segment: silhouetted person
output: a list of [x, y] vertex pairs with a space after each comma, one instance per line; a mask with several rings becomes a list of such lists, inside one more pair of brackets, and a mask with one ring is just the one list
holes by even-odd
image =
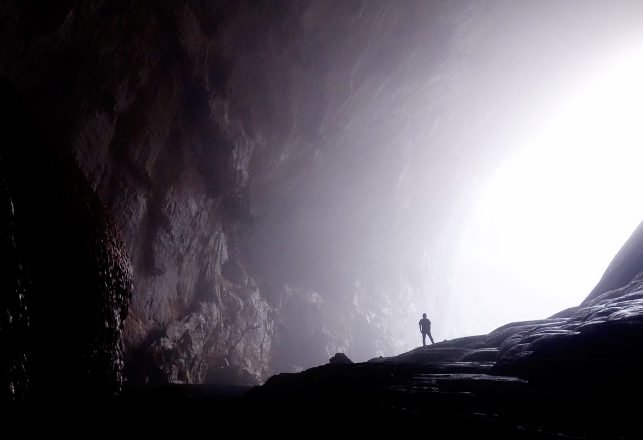
[[424, 312], [423, 317], [419, 322], [419, 326], [421, 334], [422, 332], [423, 346], [426, 346], [426, 336], [428, 335], [433, 345], [434, 341], [431, 334], [431, 322], [427, 317], [426, 312], [425, 314]]

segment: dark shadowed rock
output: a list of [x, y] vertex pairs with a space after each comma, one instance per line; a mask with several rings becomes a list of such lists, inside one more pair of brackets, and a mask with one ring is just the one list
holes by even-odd
[[464, 362], [495, 362], [498, 358], [499, 351], [495, 348], [485, 348], [481, 349], [473, 350], [472, 351], [464, 355], [461, 360]]
[[480, 436], [492, 438], [523, 438], [527, 439], [616, 437], [637, 438], [643, 431], [631, 399], [643, 392], [643, 354], [638, 348], [643, 340], [643, 287], [638, 275], [624, 286], [584, 302], [581, 306], [566, 311], [563, 317], [507, 324], [489, 334], [452, 340], [416, 349], [398, 356], [373, 358], [368, 363], [348, 365], [329, 365], [294, 374], [274, 376], [262, 387], [250, 392], [248, 407], [256, 409], [269, 402], [276, 413], [297, 414], [301, 421], [309, 420], [311, 414], [321, 414], [354, 426], [377, 417], [397, 426], [425, 428], [430, 419], [430, 433], [447, 436]]
[[[350, 413], [347, 423], [376, 416], [406, 426], [431, 420], [431, 432], [443, 435], [483, 435], [495, 438], [593, 438], [597, 436], [635, 438], [643, 434], [643, 427], [631, 399], [643, 392], [643, 352], [639, 349], [643, 336], [643, 270], [632, 275], [623, 275], [616, 288], [590, 297], [579, 306], [568, 309], [548, 319], [510, 323], [495, 330], [489, 334], [451, 340], [424, 347], [393, 357], [379, 357], [362, 364], [324, 366], [293, 375], [276, 376], [250, 394], [250, 403], [276, 402], [275, 410], [297, 413], [305, 420], [312, 408], [334, 418]], [[620, 261], [630, 269], [641, 261]], [[629, 253], [638, 231], [624, 251]]]
[[329, 363], [332, 364], [353, 364], [353, 362], [343, 353], [336, 353], [334, 356], [329, 359]]
[[0, 176], [2, 256], [0, 339], [4, 348], [0, 362], [3, 397], [16, 398], [30, 397], [45, 398], [112, 397], [119, 393], [123, 380], [123, 361], [121, 336], [131, 293], [131, 268], [128, 257], [111, 217], [61, 143], [61, 139], [48, 130], [48, 124], [29, 111], [31, 102], [4, 82], [0, 84], [3, 98], [0, 111], [4, 137], [0, 151]]
[[14, 205], [5, 178], [5, 163], [0, 155], [0, 266], [2, 270], [0, 274], [0, 344], [3, 348], [0, 355], [0, 385], [2, 389], [0, 399], [21, 399], [26, 397], [30, 383], [30, 376], [29, 359], [31, 355], [28, 345], [29, 329], [30, 324], [27, 292], [30, 279], [23, 266], [16, 244], [16, 231]]

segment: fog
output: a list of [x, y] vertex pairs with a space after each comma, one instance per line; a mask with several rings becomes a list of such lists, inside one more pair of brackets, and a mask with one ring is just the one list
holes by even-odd
[[[642, 117], [643, 33], [639, 30], [643, 9], [641, 2], [495, 2], [424, 3], [406, 9], [397, 3], [369, 5], [345, 37], [336, 30], [342, 11], [329, 19], [325, 37], [341, 36], [324, 61], [346, 72], [337, 74], [324, 97], [325, 112], [312, 143], [319, 146], [305, 174], [276, 189], [256, 185], [252, 190], [256, 224], [246, 243], [256, 271], [265, 274], [264, 283], [309, 287], [326, 299], [336, 297], [340, 307], [355, 307], [360, 318], [347, 323], [356, 336], [357, 346], [334, 345], [358, 360], [418, 346], [417, 322], [424, 311], [432, 321], [436, 341], [487, 332], [510, 321], [543, 318], [580, 303], [600, 278], [606, 266], [643, 217], [639, 199], [643, 173], [637, 172], [643, 149]], [[371, 21], [363, 18], [369, 8], [376, 9]], [[356, 323], [364, 321], [372, 327], [362, 331]], [[391, 26], [385, 26], [387, 16], [397, 17]], [[388, 343], [373, 342], [377, 337], [389, 338]]]
[[[447, 329], [436, 323], [446, 338], [487, 332], [506, 322], [542, 318], [581, 302], [597, 282], [610, 261], [643, 217], [643, 207], [637, 203], [643, 183], [639, 167], [643, 152], [643, 132], [640, 125], [643, 94], [643, 34], [628, 24], [633, 17], [640, 17], [640, 5], [583, 3], [581, 7], [572, 8], [562, 1], [558, 7], [542, 6], [543, 15], [531, 17], [525, 24], [516, 19], [512, 32], [496, 34], [498, 45], [486, 56], [517, 60], [509, 71], [502, 61], [491, 71], [490, 82], [494, 97], [488, 95], [488, 87], [478, 83], [472, 91], [493, 107], [498, 102], [506, 102], [513, 112], [500, 122], [492, 122], [479, 132], [483, 145], [491, 145], [486, 159], [493, 163], [487, 170], [472, 164], [473, 175], [467, 188], [458, 192], [460, 207], [453, 215], [458, 225], [448, 232], [454, 251], [447, 269], [447, 285], [453, 299], [446, 307], [449, 323]], [[516, 81], [520, 82], [518, 98], [511, 96]]]
[[485, 292], [486, 302], [475, 295], [465, 299], [481, 305], [464, 319], [481, 324], [469, 326], [469, 331], [478, 332], [501, 321], [543, 317], [579, 303], [595, 285], [609, 262], [643, 217], [643, 207], [636, 203], [643, 185], [643, 178], [638, 170], [642, 159], [643, 134], [640, 123], [643, 88], [639, 79], [643, 77], [643, 47], [640, 42], [623, 40], [612, 52], [599, 54], [597, 62], [578, 72], [575, 82], [569, 84], [553, 98], [551, 108], [541, 111], [536, 126], [525, 129], [524, 138], [516, 142], [516, 150], [503, 159], [493, 174], [477, 187], [471, 213], [461, 237], [460, 247], [452, 272], [454, 290], [466, 292]]

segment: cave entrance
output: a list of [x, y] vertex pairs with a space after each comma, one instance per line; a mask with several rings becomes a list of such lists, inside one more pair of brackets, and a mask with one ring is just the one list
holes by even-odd
[[[514, 148], [515, 153], [500, 164], [492, 177], [477, 188], [477, 198], [463, 231], [452, 276], [455, 290], [466, 296], [461, 301], [481, 305], [465, 308], [468, 314], [463, 320], [470, 323], [500, 324], [504, 322], [545, 317], [563, 309], [579, 304], [595, 286], [608, 264], [643, 218], [643, 206], [638, 202], [643, 181], [640, 165], [643, 161], [643, 132], [640, 121], [643, 96], [643, 45], [622, 45], [623, 49], [604, 58], [604, 62], [587, 69], [576, 77], [577, 81], [558, 88], [562, 90], [552, 107], [541, 111], [538, 125], [525, 132], [520, 148]], [[472, 333], [490, 331], [491, 327], [466, 329]]]

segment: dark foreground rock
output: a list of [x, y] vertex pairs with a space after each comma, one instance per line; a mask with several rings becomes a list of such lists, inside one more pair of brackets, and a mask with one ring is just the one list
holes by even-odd
[[70, 156], [65, 154], [59, 140], [51, 136], [43, 122], [29, 111], [29, 102], [16, 90], [0, 80], [0, 119], [3, 125], [3, 140], [0, 148], [0, 264], [0, 400], [81, 398], [79, 396], [105, 399], [119, 394], [123, 379], [123, 359], [121, 335], [131, 293], [131, 269], [130, 262], [111, 217]]
[[343, 353], [336, 353], [333, 357], [329, 359], [329, 363], [332, 364], [353, 364], [353, 362]]
[[281, 374], [271, 377], [261, 388], [226, 390], [196, 386], [183, 386], [129, 389], [123, 402], [181, 409], [189, 416], [195, 412], [215, 413], [227, 421], [252, 420], [241, 430], [284, 433], [342, 429], [343, 433], [366, 435], [413, 432], [433, 438], [575, 439], [612, 438], [641, 438], [643, 431], [637, 401], [643, 390], [640, 342], [643, 338], [639, 321], [639, 294], [632, 292], [619, 299], [612, 299], [579, 309], [569, 317], [508, 324], [487, 335], [454, 340], [416, 349], [396, 357], [376, 358], [364, 363], [346, 364], [331, 363], [296, 374]]
[[[350, 365], [326, 365], [295, 374], [284, 374], [272, 377], [264, 386], [246, 391], [242, 389], [227, 390], [195, 385], [179, 385], [131, 390], [125, 393], [125, 403], [133, 407], [173, 414], [170, 423], [213, 414], [227, 426], [232, 426], [236, 435], [257, 432], [282, 434], [339, 431], [346, 435], [380, 435], [391, 432], [406, 435], [411, 432], [433, 438], [572, 439], [607, 438], [637, 438], [643, 431], [637, 415], [638, 406], [632, 404], [631, 398], [639, 394], [642, 387], [595, 388], [595, 382], [588, 382], [584, 389], [545, 389], [520, 378], [487, 374], [487, 365], [473, 363], [457, 365], [438, 364], [428, 365], [383, 363], [361, 363]], [[612, 378], [596, 378], [598, 382], [607, 382]]]
[[461, 338], [415, 349], [395, 357], [378, 357], [364, 363], [348, 364], [334, 362], [296, 374], [280, 374], [272, 377], [264, 385], [247, 391], [237, 390], [235, 395], [211, 388], [160, 388], [128, 393], [125, 402], [194, 402], [193, 408], [225, 414], [226, 420], [237, 418], [261, 421], [266, 429], [287, 432], [300, 425], [310, 429], [339, 427], [363, 434], [417, 430], [428, 437], [439, 438], [574, 439], [607, 438], [642, 438], [643, 424], [639, 415], [638, 397], [643, 393], [643, 352], [640, 348], [643, 340], [643, 277], [639, 274], [623, 286], [593, 296], [578, 307], [567, 310], [547, 319], [507, 324], [486, 335]]

